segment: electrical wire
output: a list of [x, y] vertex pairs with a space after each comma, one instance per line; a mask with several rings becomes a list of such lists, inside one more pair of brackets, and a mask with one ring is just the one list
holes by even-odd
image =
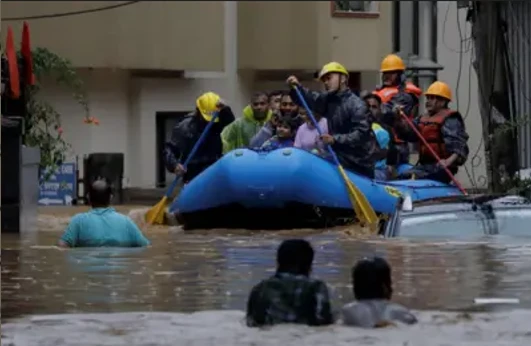
[[1, 18], [1, 21], [16, 21], [31, 20], [46, 19], [63, 17], [79, 15], [98, 12], [110, 10], [120, 8], [142, 2], [140, 1], [128, 1], [123, 3], [112, 5], [91, 9], [74, 11], [68, 12], [49, 14], [37, 15], [33, 16], [17, 17], [9, 17]]
[[[456, 24], [459, 35], [459, 50], [452, 49], [444, 42], [445, 29], [448, 19], [448, 15], [451, 4], [449, 3], [446, 9], [443, 25], [443, 44], [452, 52], [459, 54], [459, 63], [455, 88], [456, 94], [456, 109], [460, 109], [459, 89], [463, 75], [463, 70], [464, 54], [469, 53], [470, 55], [468, 67], [468, 78], [467, 103], [465, 112], [462, 115], [464, 120], [469, 116], [471, 105], [470, 97], [472, 92], [471, 84], [472, 76], [473, 60], [475, 51], [474, 46], [474, 42], [471, 38], [472, 34], [471, 32], [470, 37], [464, 37], [462, 25], [459, 16], [459, 9], [456, 2], [452, 2], [456, 7]], [[480, 141], [474, 153], [470, 159], [470, 171], [466, 165], [464, 169], [469, 181], [474, 188], [477, 189], [478, 185], [482, 187], [486, 184], [487, 180], [485, 176], [478, 176], [476, 180], [475, 169], [481, 165], [483, 159], [479, 156], [483, 143], [483, 136], [481, 136]]]
[[[455, 53], [463, 53], [460, 45], [460, 50], [452, 49], [454, 48], [449, 47], [445, 39], [446, 35], [446, 26], [448, 23], [448, 16], [450, 9], [451, 4], [455, 4], [456, 6], [457, 7], [457, 3], [455, 2], [448, 2], [443, 22], [442, 35], [442, 42], [445, 47], [449, 50]], [[473, 42], [472, 35], [469, 36], [469, 37], [465, 39], [466, 41]], [[463, 52], [465, 53], [468, 52], [471, 48], [469, 47], [467, 51]], [[458, 7], [457, 10], [457, 14], [459, 9], [459, 8]], [[459, 20], [458, 21], [458, 25], [460, 25]], [[461, 41], [463, 41], [463, 38], [461, 38]]]

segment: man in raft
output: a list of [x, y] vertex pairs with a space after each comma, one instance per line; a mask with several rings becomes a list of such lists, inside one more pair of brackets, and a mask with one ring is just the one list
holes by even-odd
[[[398, 56], [394, 54], [389, 54], [382, 60], [380, 70], [382, 74], [382, 85], [376, 88], [373, 93], [379, 97], [381, 101], [383, 110], [383, 118], [387, 125], [392, 125], [394, 117], [394, 107], [398, 105], [402, 106], [406, 115], [413, 119], [419, 102], [419, 98], [422, 94], [422, 90], [413, 84], [406, 81], [405, 71], [406, 67], [402, 59]], [[397, 165], [409, 163], [409, 147], [407, 142], [402, 139], [392, 130], [392, 135], [393, 145], [399, 153]]]
[[250, 105], [244, 108], [242, 117], [237, 119], [223, 130], [221, 137], [223, 145], [223, 154], [238, 148], [244, 148], [249, 146], [252, 139], [271, 118], [273, 114], [269, 107], [269, 100], [268, 95], [264, 92], [257, 92], [252, 96]]
[[[165, 145], [164, 152], [164, 156], [166, 167], [169, 171], [178, 175], [183, 174], [183, 182], [187, 183], [219, 159], [222, 155], [222, 143], [220, 137], [222, 130], [228, 125], [233, 122], [235, 118], [231, 110], [220, 97], [220, 96], [212, 92], [207, 92], [199, 97], [196, 101], [196, 109], [183, 120], [174, 127], [171, 138]], [[195, 155], [185, 169], [182, 164], [187, 157], [204, 130], [206, 126], [211, 120], [214, 112], [219, 111], [219, 114], [204, 141], [198, 149]]]
[[[372, 118], [372, 129], [375, 135], [379, 148], [376, 155], [377, 159], [375, 166], [375, 179], [383, 181], [388, 180], [391, 176], [390, 172], [391, 168], [390, 163], [396, 163], [396, 157], [393, 161], [392, 155], [397, 156], [396, 151], [391, 142], [391, 136], [390, 136], [392, 129], [385, 124], [382, 118], [381, 101], [377, 94], [364, 92], [360, 95], [366, 103]], [[389, 156], [391, 159], [388, 163]]]
[[452, 93], [448, 85], [437, 80], [425, 91], [427, 113], [413, 122], [422, 136], [442, 161], [437, 160], [430, 151], [417, 136], [398, 112], [396, 116], [400, 119], [396, 123], [396, 129], [400, 131], [400, 135], [412, 142], [419, 142], [419, 162], [414, 168], [403, 175], [407, 176], [414, 174], [417, 178], [431, 179], [446, 183], [450, 182], [451, 178], [442, 167], [447, 167], [452, 174], [456, 174], [459, 166], [465, 163], [469, 153], [467, 142], [469, 137], [466, 132], [463, 118], [459, 112], [448, 107], [452, 99]]
[[[323, 66], [318, 76], [324, 84], [326, 92], [317, 92], [301, 87], [297, 77], [291, 75], [286, 81], [289, 85], [298, 87], [312, 111], [319, 113], [328, 120], [329, 134], [324, 134], [320, 139], [326, 144], [330, 144], [336, 152], [340, 162], [344, 168], [355, 172], [370, 178], [374, 178], [375, 156], [377, 145], [371, 126], [367, 107], [364, 101], [350, 90], [348, 86], [349, 75], [345, 67], [335, 61]], [[291, 90], [291, 95], [293, 100], [301, 106], [302, 105], [295, 90]]]

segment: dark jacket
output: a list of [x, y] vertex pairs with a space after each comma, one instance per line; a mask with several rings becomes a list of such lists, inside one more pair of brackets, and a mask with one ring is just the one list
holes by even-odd
[[292, 138], [282, 139], [275, 135], [263, 143], [260, 149], [264, 151], [270, 151], [282, 148], [293, 147], [294, 142]]
[[276, 273], [275, 275], [263, 281], [254, 287], [250, 294], [247, 305], [246, 322], [249, 327], [254, 327], [286, 323], [293, 323], [310, 325], [315, 326], [332, 324], [334, 322], [331, 310], [331, 305], [327, 286], [324, 282], [301, 275], [295, 275], [287, 273]]
[[[467, 160], [469, 153], [468, 141], [469, 137], [465, 128], [464, 122], [459, 112], [457, 112], [445, 120], [441, 128], [441, 134], [444, 141], [447, 152], [451, 154], [455, 153], [460, 157], [456, 162], [458, 166], [463, 165]], [[418, 136], [416, 134], [405, 121], [401, 120], [398, 126], [394, 127], [399, 131], [399, 135], [409, 142], [419, 142]], [[412, 122], [416, 125], [418, 124], [418, 119]]]
[[[375, 154], [378, 147], [371, 127], [370, 114], [364, 101], [350, 90], [334, 93], [313, 92], [305, 88], [300, 88], [311, 110], [319, 113], [328, 120], [329, 131], [333, 136], [335, 141], [332, 147], [336, 152], [341, 164], [347, 169], [355, 171], [366, 176], [374, 177]], [[298, 104], [302, 106], [295, 90], [291, 90], [291, 98]]]
[[[197, 141], [208, 123], [206, 120], [195, 112], [191, 112], [183, 120], [174, 127], [170, 141], [166, 142], [164, 150], [164, 156], [166, 168], [173, 173], [178, 163], [184, 163], [190, 152]], [[234, 115], [229, 107], [224, 107], [219, 114], [219, 121], [212, 126], [204, 141], [200, 146], [188, 165], [187, 170], [183, 178], [185, 182], [189, 181], [219, 159], [222, 155], [222, 144], [220, 135], [222, 130], [228, 125], [234, 121]]]
[[[395, 113], [392, 108], [396, 105], [401, 105], [404, 109], [405, 114], [410, 115], [415, 112], [417, 108], [419, 103], [419, 99], [414, 95], [405, 91], [405, 86], [402, 86], [399, 92], [391, 98], [388, 102], [382, 103], [383, 118], [386, 123], [387, 124], [392, 126]], [[376, 88], [376, 91], [382, 90], [383, 86], [381, 86]]]

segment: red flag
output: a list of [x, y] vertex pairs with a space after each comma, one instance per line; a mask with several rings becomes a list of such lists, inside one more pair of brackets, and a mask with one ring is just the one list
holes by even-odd
[[32, 55], [30, 43], [30, 35], [29, 26], [27, 22], [23, 22], [23, 27], [21, 49], [22, 56], [24, 57], [25, 73], [25, 82], [29, 85], [35, 85], [35, 77], [33, 73], [33, 68]]
[[9, 75], [11, 95], [12, 98], [17, 99], [20, 97], [20, 89], [19, 74], [17, 56], [14, 45], [13, 32], [11, 27], [8, 27], [8, 30], [6, 44], [6, 55], [8, 63], [9, 71]]

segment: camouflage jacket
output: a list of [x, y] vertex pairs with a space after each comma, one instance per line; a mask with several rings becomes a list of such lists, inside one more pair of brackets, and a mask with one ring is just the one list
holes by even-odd
[[246, 319], [248, 327], [253, 327], [278, 324], [283, 323], [290, 323], [303, 324], [315, 326], [333, 324], [333, 319], [328, 289], [325, 283], [319, 280], [315, 280], [302, 275], [294, 275], [286, 273], [276, 273], [275, 275], [261, 282], [253, 288], [248, 299]]

